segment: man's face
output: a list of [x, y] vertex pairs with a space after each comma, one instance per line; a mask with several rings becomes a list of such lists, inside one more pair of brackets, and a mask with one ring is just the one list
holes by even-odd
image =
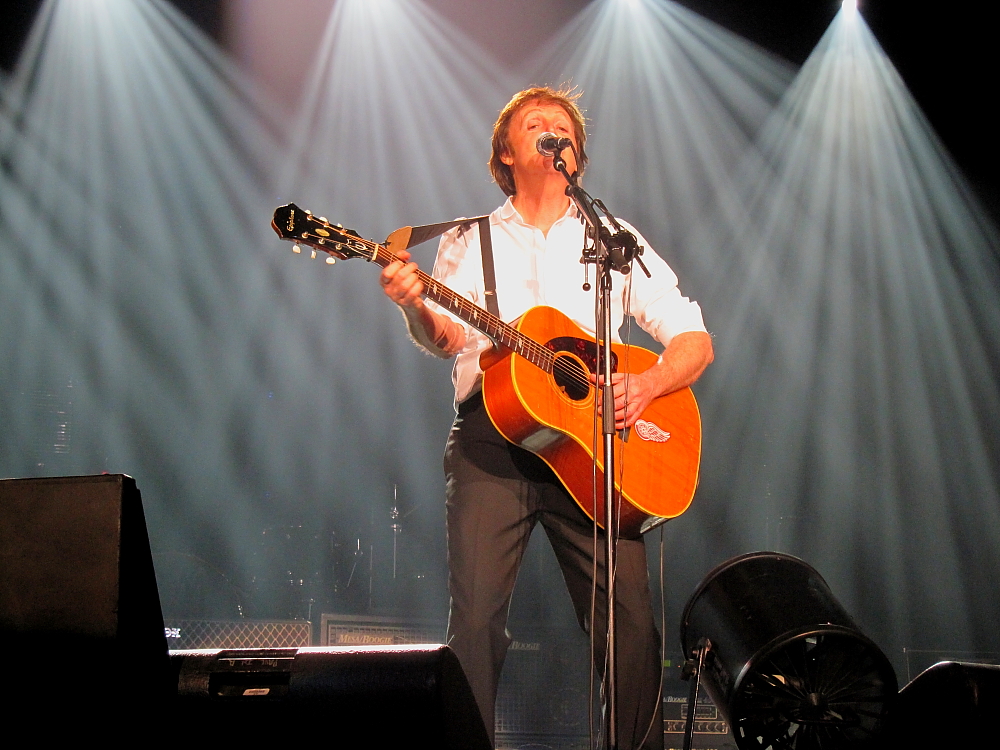
[[[559, 173], [552, 168], [553, 157], [540, 154], [536, 148], [537, 139], [542, 133], [551, 132], [561, 137], [568, 137], [577, 146], [572, 120], [562, 106], [550, 103], [528, 102], [514, 114], [509, 127], [507, 140], [509, 145], [509, 150], [501, 155], [501, 160], [511, 168], [514, 177], [515, 185], [524, 184], [526, 180]], [[570, 173], [576, 170], [575, 158], [570, 148], [561, 152]]]

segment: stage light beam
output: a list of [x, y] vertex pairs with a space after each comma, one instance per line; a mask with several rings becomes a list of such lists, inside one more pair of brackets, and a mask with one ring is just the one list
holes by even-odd
[[716, 264], [704, 305], [734, 311], [717, 329], [717, 358], [705, 381], [713, 386], [703, 400], [708, 455], [730, 466], [722, 484], [706, 473], [702, 488], [717, 496], [731, 496], [745, 512], [768, 520], [767, 527], [747, 527], [742, 550], [765, 546], [799, 554], [828, 574], [898, 664], [903, 647], [985, 651], [998, 647], [986, 603], [975, 593], [990, 590], [981, 571], [1000, 558], [1000, 518], [995, 431], [1000, 413], [996, 364], [1000, 350], [1000, 327], [990, 313], [999, 283], [997, 233], [922, 116], [860, 15], [839, 14], [784, 98], [737, 177], [742, 211], [707, 221], [691, 241]]
[[[5, 266], [0, 297], [5, 320], [15, 321], [0, 339], [7, 362], [1, 382], [15, 416], [1, 471], [7, 476], [125, 472], [135, 476], [143, 492], [154, 550], [210, 549], [222, 567], [243, 572], [251, 556], [246, 543], [261, 509], [252, 475], [255, 450], [231, 452], [233, 444], [246, 448], [242, 435], [261, 431], [244, 401], [265, 389], [251, 354], [260, 346], [262, 314], [268, 299], [266, 267], [251, 251], [252, 262], [237, 264], [230, 248], [239, 241], [260, 247], [267, 228], [257, 220], [273, 203], [263, 186], [277, 148], [270, 112], [218, 49], [169, 4], [152, 0], [123, 3], [89, 3], [49, 0], [43, 4], [5, 96], [0, 232]], [[72, 417], [65, 451], [53, 453], [47, 410], [60, 409]]]

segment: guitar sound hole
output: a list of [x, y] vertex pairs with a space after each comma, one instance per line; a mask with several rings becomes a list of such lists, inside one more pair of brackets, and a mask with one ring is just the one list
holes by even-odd
[[587, 397], [590, 391], [589, 373], [577, 359], [567, 355], [557, 356], [553, 364], [553, 376], [558, 387], [572, 400], [579, 401]]
[[[544, 345], [551, 351], [558, 354], [563, 352], [572, 353], [581, 360], [591, 373], [596, 372], [598, 368], [597, 363], [598, 352], [596, 343], [592, 340], [566, 336], [553, 338]], [[618, 372], [618, 354], [612, 351], [611, 362], [611, 372]]]

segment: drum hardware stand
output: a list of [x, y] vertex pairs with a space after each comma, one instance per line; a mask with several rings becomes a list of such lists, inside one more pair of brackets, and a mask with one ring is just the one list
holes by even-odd
[[397, 580], [397, 566], [398, 544], [398, 539], [402, 529], [402, 525], [399, 521], [400, 515], [398, 508], [398, 485], [393, 483], [393, 505], [390, 513], [390, 517], [392, 521], [391, 527], [393, 534], [393, 580]]

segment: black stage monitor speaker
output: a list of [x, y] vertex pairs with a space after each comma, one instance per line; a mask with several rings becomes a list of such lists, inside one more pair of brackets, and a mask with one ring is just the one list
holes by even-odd
[[925, 670], [901, 690], [887, 732], [886, 748], [897, 750], [920, 750], [924, 748], [1000, 748], [1000, 666], [957, 662], [941, 662]]
[[432, 748], [436, 750], [488, 750], [491, 744], [470, 688], [455, 654], [445, 645], [398, 645], [383, 646], [171, 651], [170, 659], [178, 678], [177, 701], [171, 713], [174, 724], [187, 736], [204, 739], [231, 739], [250, 736], [258, 740], [290, 739], [298, 729], [307, 727], [336, 747], [385, 747]]
[[16, 664], [5, 657], [5, 666], [15, 666], [20, 677], [15, 687], [7, 680], [5, 690], [15, 689], [26, 699], [40, 691], [46, 695], [72, 694], [75, 701], [117, 699], [124, 695], [136, 697], [169, 689], [166, 641], [140, 495], [133, 478], [123, 475], [0, 480], [0, 636]]
[[859, 630], [817, 571], [800, 559], [776, 552], [757, 552], [734, 558], [711, 571], [692, 596], [682, 616], [681, 641], [685, 654], [690, 655], [699, 644], [709, 642], [703, 680], [712, 698], [729, 722], [740, 750], [839, 750], [864, 747], [881, 748], [878, 738], [897, 691], [896, 675], [882, 651]]

